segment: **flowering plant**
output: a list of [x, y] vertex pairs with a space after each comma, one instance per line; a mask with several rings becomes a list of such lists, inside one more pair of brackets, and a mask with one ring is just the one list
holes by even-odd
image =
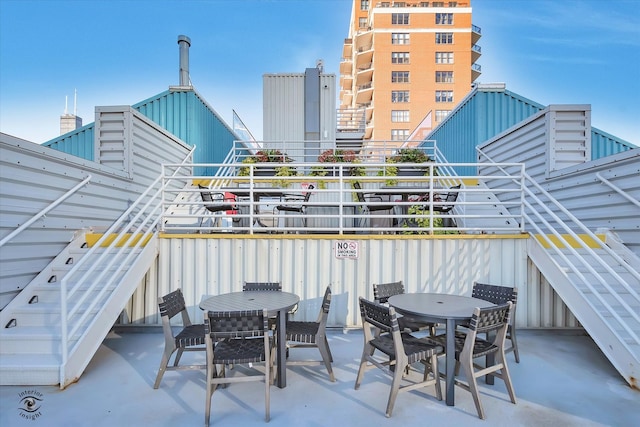
[[324, 151], [320, 154], [318, 158], [318, 162], [325, 163], [339, 163], [343, 162], [347, 163], [351, 163], [356, 161], [356, 153], [352, 150], [333, 149], [329, 149]]
[[[253, 155], [245, 158], [242, 162], [244, 164], [269, 163], [288, 163], [293, 162], [293, 159], [280, 151], [275, 149], [269, 149], [265, 150], [260, 150]], [[275, 166], [271, 175], [277, 176], [297, 176], [298, 174], [297, 170], [293, 167], [289, 166]], [[251, 171], [249, 165], [244, 167], [241, 167], [238, 173], [239, 176], [249, 176]], [[281, 179], [278, 183], [284, 187], [288, 186], [290, 182]], [[254, 175], [258, 175], [256, 166], [254, 168]]]

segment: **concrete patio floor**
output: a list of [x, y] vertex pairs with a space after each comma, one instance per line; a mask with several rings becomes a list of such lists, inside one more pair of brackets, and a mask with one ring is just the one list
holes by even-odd
[[[288, 368], [286, 389], [271, 387], [271, 422], [264, 423], [264, 389], [257, 383], [234, 384], [213, 394], [211, 409], [211, 426], [419, 426], [428, 425], [451, 426], [640, 426], [640, 392], [629, 387], [588, 336], [574, 331], [519, 330], [521, 363], [516, 365], [512, 353], [507, 356], [518, 401], [516, 405], [511, 404], [501, 379], [493, 387], [480, 382], [481, 396], [487, 419], [479, 420], [470, 393], [456, 387], [456, 407], [449, 407], [434, 398], [434, 387], [399, 394], [392, 417], [387, 419], [384, 414], [391, 380], [376, 369], [367, 372], [359, 390], [353, 390], [362, 346], [362, 330], [331, 329], [329, 339], [334, 361], [335, 383], [330, 383], [323, 367], [292, 366]], [[167, 372], [159, 389], [152, 388], [163, 346], [163, 337], [159, 328], [143, 333], [111, 332], [78, 382], [63, 390], [50, 386], [0, 386], [0, 426], [194, 426], [204, 424], [204, 373], [200, 371]], [[40, 407], [34, 420], [26, 419], [22, 410], [25, 391], [40, 398]], [[318, 358], [319, 354], [316, 349], [293, 349], [290, 359]], [[201, 353], [184, 354], [183, 359], [205, 361]]]

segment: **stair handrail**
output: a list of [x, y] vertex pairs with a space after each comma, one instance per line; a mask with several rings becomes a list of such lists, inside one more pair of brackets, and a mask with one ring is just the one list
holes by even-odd
[[85, 179], [76, 185], [36, 214], [1, 240], [0, 241], [0, 247], [6, 244], [36, 221], [45, 215], [83, 187], [91, 180], [92, 176], [88, 175]]
[[[161, 218], [162, 200], [164, 189], [162, 185], [156, 189], [155, 194], [151, 194], [153, 190], [161, 181], [164, 185], [164, 175], [160, 174], [120, 216], [107, 230], [103, 235], [69, 271], [60, 282], [61, 304], [61, 347], [60, 388], [65, 386], [65, 371], [69, 353], [69, 336], [73, 336], [77, 331], [107, 291], [108, 287], [116, 280], [117, 272], [121, 271], [134, 256], [140, 248], [157, 229], [157, 225]], [[100, 281], [109, 272], [111, 276], [80, 317], [74, 319], [75, 325], [69, 330], [69, 320], [79, 309]], [[68, 281], [92, 256], [109, 238], [113, 239], [93, 262], [93, 263], [68, 292]], [[93, 283], [81, 298], [69, 309], [67, 301], [85, 282], [89, 277], [93, 278]], [[98, 276], [94, 275], [95, 269], [107, 256], [111, 257], [109, 262]], [[194, 145], [180, 164], [186, 164], [192, 157], [196, 148]], [[109, 270], [117, 261], [119, 265], [116, 273]], [[147, 215], [138, 226], [134, 227], [144, 214]], [[138, 234], [146, 225], [146, 229], [142, 235]], [[132, 246], [131, 239], [139, 238]], [[139, 210], [132, 218], [131, 215], [135, 210]], [[152, 203], [154, 207], [147, 213]], [[118, 251], [114, 254], [110, 253], [114, 249]], [[120, 259], [125, 252], [127, 257]], [[178, 173], [179, 168], [174, 171], [174, 175]]]
[[637, 200], [632, 197], [626, 192], [605, 178], [599, 173], [601, 172], [597, 172], [595, 176], [605, 184], [635, 205], [639, 207], [640, 207], [640, 201]]
[[[633, 287], [613, 269], [592, 249], [560, 218], [544, 203], [526, 185], [523, 190], [523, 207], [528, 207], [538, 218], [563, 244], [598, 280], [622, 305], [633, 318], [640, 321], [640, 315], [622, 298], [609, 285], [602, 275], [573, 248], [571, 243], [534, 209], [533, 205], [524, 198], [525, 194], [529, 195], [532, 200], [550, 216], [584, 249], [599, 262], [601, 266], [609, 272], [636, 300], [640, 302], [640, 296]], [[632, 275], [640, 281], [640, 273], [634, 269], [621, 257], [616, 252], [603, 242], [576, 217], [572, 214], [549, 193], [529, 175], [523, 172], [526, 180], [541, 193], [557, 208], [565, 215], [582, 231], [612, 257]], [[523, 215], [528, 222], [550, 246], [558, 256], [563, 259], [608, 310], [611, 314], [634, 339], [636, 343], [640, 343], [640, 338], [637, 333], [630, 329], [627, 324], [612, 307], [586, 279], [583, 275], [558, 247], [526, 213], [523, 208]], [[476, 150], [496, 167], [501, 168], [485, 153], [476, 146]]]
[[[573, 273], [577, 275], [602, 304], [606, 307], [609, 312], [630, 335], [634, 339], [636, 343], [640, 343], [640, 336], [628, 326], [628, 324], [613, 308], [589, 282], [580, 270], [576, 269], [574, 265], [550, 238], [542, 230], [535, 222], [530, 220], [529, 216], [525, 214], [527, 219], [530, 224], [553, 250], [561, 258], [571, 267]], [[610, 293], [626, 310], [630, 315], [638, 321], [640, 321], [640, 315], [629, 305], [625, 299], [620, 296], [618, 292], [613, 291], [601, 274], [596, 271], [591, 264], [586, 261], [583, 256], [574, 249], [569, 241], [565, 238], [542, 217], [527, 200], [524, 205], [532, 210], [541, 222], [545, 224], [557, 238], [563, 242], [565, 246], [599, 281]], [[618, 279], [621, 284], [635, 296], [636, 300], [640, 301], [638, 295], [619, 274], [612, 269], [590, 248], [584, 243], [580, 237], [568, 228], [566, 230], [581, 246], [592, 254], [608, 272]], [[562, 221], [550, 210], [543, 204], [539, 204], [557, 221]], [[601, 242], [595, 235], [591, 238], [595, 241]], [[630, 273], [635, 270], [629, 269]]]

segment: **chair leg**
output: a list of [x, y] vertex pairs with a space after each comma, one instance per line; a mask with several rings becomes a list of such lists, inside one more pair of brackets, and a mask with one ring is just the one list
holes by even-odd
[[212, 384], [211, 379], [216, 375], [215, 370], [215, 364], [213, 367], [213, 372], [209, 372], [208, 368], [207, 370], [206, 395], [205, 404], [205, 427], [208, 427], [210, 422], [210, 409], [213, 390], [214, 385]]
[[170, 350], [165, 348], [160, 364], [157, 375], [154, 385], [154, 389], [158, 389], [164, 374], [165, 373], [171, 356], [175, 349]]
[[479, 397], [479, 392], [475, 375], [474, 376], [473, 360], [469, 360], [460, 363], [460, 367], [461, 366], [467, 381], [469, 390], [472, 395], [478, 414], [480, 419], [485, 419], [484, 411]]
[[179, 362], [184, 351], [184, 348], [181, 347], [177, 349], [176, 357], [174, 363], [174, 367], [178, 366]]
[[325, 336], [324, 339], [319, 339], [317, 345], [321, 355], [326, 368], [329, 374], [330, 380], [331, 382], [335, 382], [335, 377], [332, 369], [331, 362], [331, 353]]
[[429, 364], [425, 366], [424, 376], [423, 381], [427, 382], [429, 373], [430, 371], [434, 377], [435, 381], [435, 386], [436, 396], [438, 400], [442, 401], [442, 394], [438, 364], [438, 357], [435, 353], [431, 358]]
[[324, 340], [325, 344], [329, 356], [329, 360], [332, 364], [333, 362], [333, 358], [328, 342], [328, 340], [325, 334]]
[[271, 382], [270, 378], [273, 377], [272, 370], [274, 372], [273, 365], [269, 366], [271, 358], [271, 353], [268, 358], [265, 358], [265, 421], [269, 423], [270, 417], [270, 390]]
[[512, 346], [512, 350], [514, 353], [516, 363], [520, 363], [520, 360], [518, 348], [516, 333], [516, 329], [512, 326], [510, 324], [508, 331], [509, 336], [507, 337], [510, 339]]
[[361, 361], [356, 379], [354, 389], [358, 389], [360, 385], [366, 369], [368, 361], [368, 357], [372, 356], [374, 351], [375, 351], [374, 347], [368, 344], [365, 344], [361, 358]]
[[499, 361], [502, 366], [500, 378], [504, 381], [506, 387], [512, 403], [516, 404], [516, 398], [515, 393], [511, 379], [509, 370], [506, 361], [506, 357], [504, 353], [496, 357], [503, 359]]
[[388, 403], [386, 411], [386, 417], [391, 417], [393, 408], [395, 403], [400, 386], [405, 370], [407, 366], [396, 365], [394, 372]]

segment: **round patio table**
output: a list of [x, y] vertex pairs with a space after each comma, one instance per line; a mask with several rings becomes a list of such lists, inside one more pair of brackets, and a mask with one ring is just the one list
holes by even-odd
[[446, 324], [446, 346], [445, 350], [446, 370], [446, 404], [453, 407], [455, 401], [454, 394], [455, 340], [454, 340], [456, 325], [470, 320], [475, 307], [483, 308], [495, 306], [491, 303], [480, 299], [464, 296], [435, 293], [406, 293], [392, 296], [388, 300], [389, 305], [395, 308], [398, 313], [430, 322]]
[[198, 306], [203, 310], [210, 311], [232, 311], [261, 310], [266, 309], [270, 316], [277, 316], [277, 322], [276, 334], [277, 348], [276, 360], [277, 366], [276, 385], [280, 388], [286, 387], [286, 319], [288, 311], [294, 307], [300, 300], [299, 296], [293, 293], [277, 291], [243, 291], [204, 297]]

